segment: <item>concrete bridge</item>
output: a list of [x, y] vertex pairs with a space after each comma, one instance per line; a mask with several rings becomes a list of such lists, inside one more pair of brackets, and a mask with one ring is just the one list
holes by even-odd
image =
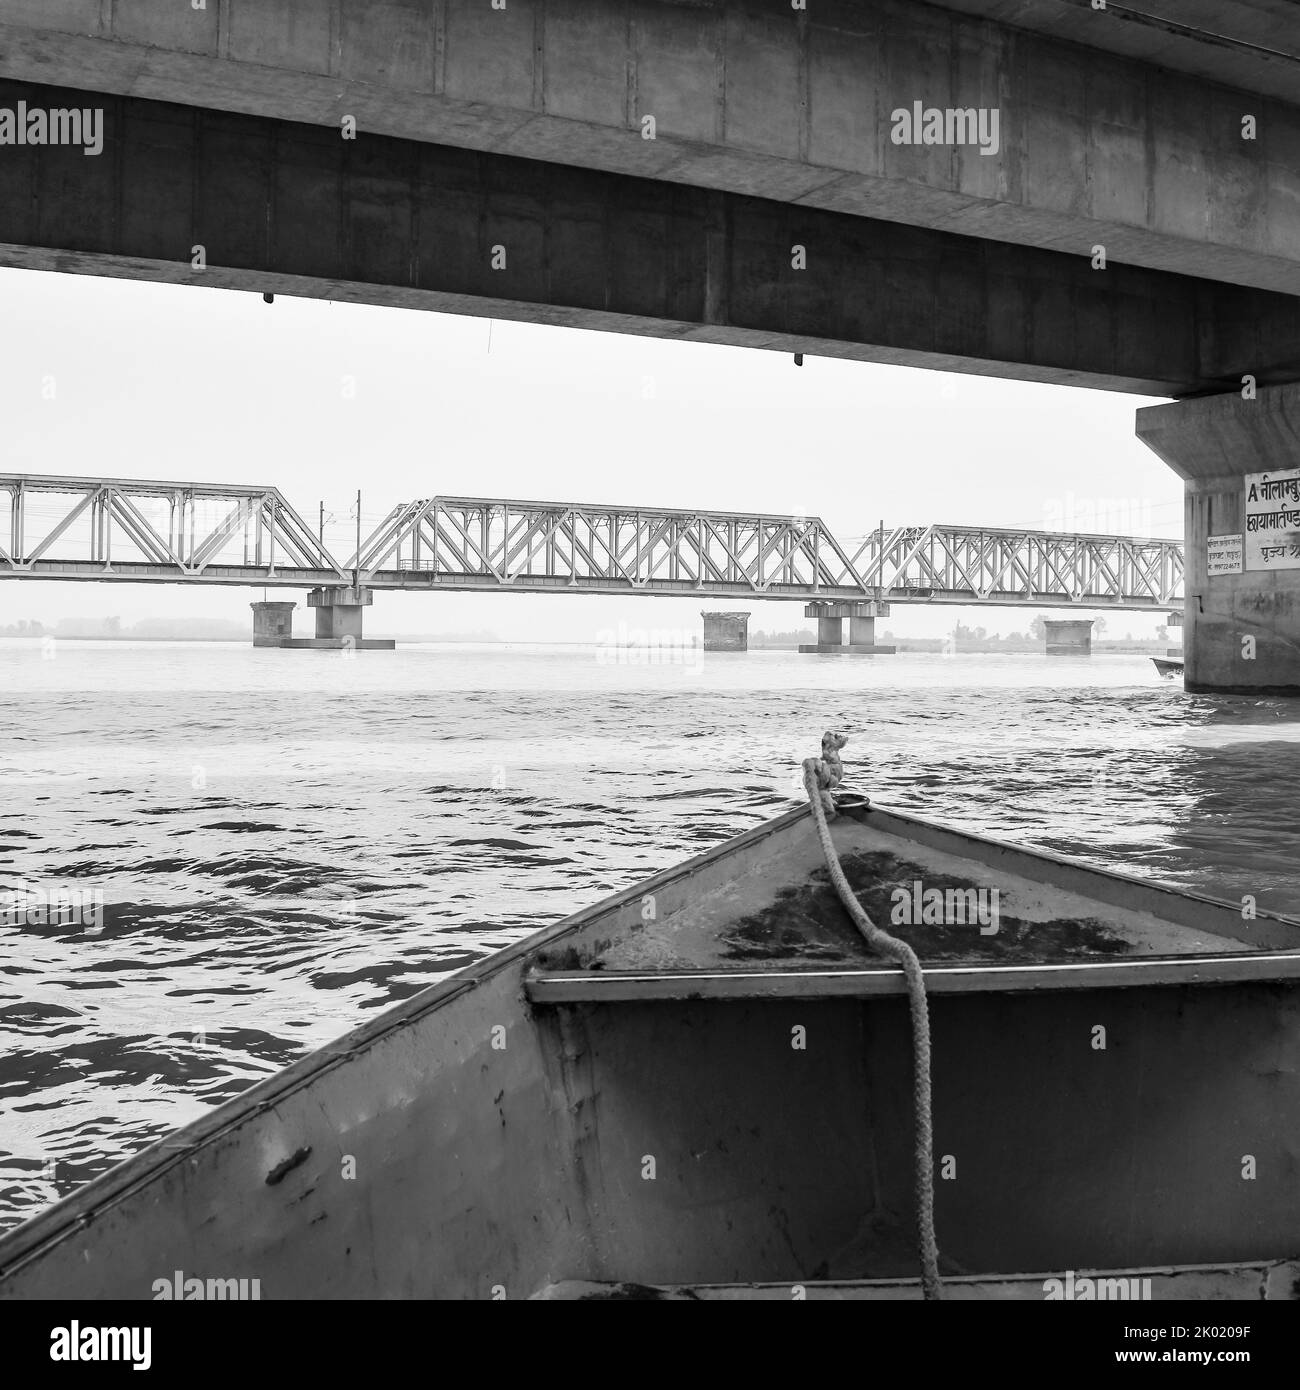
[[84, 147], [28, 141], [0, 147], [0, 263], [378, 303], [846, 357], [1177, 397], [1141, 413], [1138, 434], [1187, 480], [1187, 682], [1194, 689], [1300, 691], [1300, 507], [1269, 505], [1300, 476], [1300, 43], [1291, 0], [1138, 0], [1097, 9], [1085, 0], [943, 0], [816, 0], [809, 8], [747, 0], [511, 0], [500, 10], [481, 0], [214, 0], [200, 11], [172, 0], [12, 0], [0, 5], [0, 113], [85, 112]]

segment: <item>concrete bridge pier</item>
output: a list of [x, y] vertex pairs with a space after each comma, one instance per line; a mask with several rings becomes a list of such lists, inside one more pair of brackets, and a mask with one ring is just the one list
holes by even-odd
[[[818, 641], [816, 645], [802, 644], [799, 648], [800, 653], [842, 653], [856, 655], [895, 654], [896, 647], [877, 645], [875, 639], [875, 618], [889, 616], [889, 604], [869, 600], [831, 603], [821, 602], [808, 604], [804, 611], [805, 618], [816, 618], [818, 622]], [[845, 619], [849, 625], [849, 637], [847, 643], [842, 639]]]
[[805, 617], [816, 617], [818, 624], [818, 640], [815, 646], [800, 645], [799, 652], [812, 652], [841, 651], [843, 644], [843, 618], [824, 616], [818, 605], [809, 605], [805, 610]]
[[1046, 655], [1090, 656], [1093, 620], [1045, 620]]
[[253, 647], [280, 647], [286, 638], [292, 639], [293, 613], [297, 606], [296, 602], [274, 601], [251, 602], [250, 607], [253, 613]]
[[1183, 611], [1175, 611], [1168, 614], [1167, 625], [1170, 630], [1169, 636], [1172, 644], [1167, 648], [1167, 656], [1171, 658], [1180, 659], [1184, 657], [1183, 639], [1184, 615]]
[[729, 612], [715, 611], [703, 611], [701, 615], [704, 623], [703, 650], [707, 652], [747, 652], [747, 626], [750, 615], [748, 611]]
[[848, 645], [850, 649], [859, 648], [874, 649], [876, 645], [875, 640], [875, 616], [851, 615], [849, 619], [849, 632]]
[[373, 590], [363, 586], [333, 586], [311, 590], [308, 595], [308, 606], [316, 610], [316, 636], [312, 638], [283, 638], [279, 644], [284, 648], [305, 649], [392, 650], [395, 646], [393, 639], [365, 639], [362, 634], [364, 609], [373, 603]]
[[1184, 684], [1189, 692], [1300, 695], [1300, 383], [1187, 400], [1138, 410], [1136, 435], [1185, 481], [1185, 563]]

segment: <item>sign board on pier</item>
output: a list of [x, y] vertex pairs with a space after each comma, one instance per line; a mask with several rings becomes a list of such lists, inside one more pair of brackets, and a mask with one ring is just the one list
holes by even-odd
[[1246, 475], [1243, 508], [1244, 569], [1251, 571], [1300, 568], [1300, 468]]
[[1207, 572], [1209, 576], [1241, 573], [1243, 568], [1243, 536], [1239, 533], [1208, 537], [1207, 543]]

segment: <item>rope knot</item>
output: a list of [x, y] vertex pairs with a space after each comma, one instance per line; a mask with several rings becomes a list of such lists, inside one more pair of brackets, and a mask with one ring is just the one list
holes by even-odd
[[827, 730], [822, 737], [820, 758], [807, 759], [804, 763], [805, 777], [816, 789], [822, 805], [828, 816], [833, 818], [837, 813], [832, 793], [843, 781], [844, 771], [839, 752], [847, 743], [847, 737], [837, 731]]

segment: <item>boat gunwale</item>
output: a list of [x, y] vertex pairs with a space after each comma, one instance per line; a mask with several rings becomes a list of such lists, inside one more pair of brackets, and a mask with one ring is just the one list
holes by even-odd
[[[689, 877], [707, 865], [718, 862], [811, 819], [806, 802], [761, 823], [530, 934], [381, 1011], [378, 1015], [258, 1082], [221, 1105], [121, 1160], [74, 1192], [0, 1236], [0, 1297], [6, 1279], [50, 1248], [148, 1186], [154, 1180], [241, 1125], [246, 1120], [305, 1088], [311, 1081], [378, 1042], [568, 936], [651, 892]], [[922, 817], [874, 803], [845, 810], [840, 818], [866, 824], [878, 818], [887, 832], [906, 838], [909, 827], [918, 827], [943, 841], [958, 841], [1128, 885], [1174, 902], [1189, 900], [1221, 910], [1239, 911], [1231, 902], [1099, 866], [1050, 851], [1028, 848], [974, 832], [942, 825]], [[1300, 920], [1263, 910], [1256, 917], [1300, 929]], [[524, 1010], [531, 1008], [522, 969], [520, 1003]]]
[[[1266, 1281], [1273, 1273], [1292, 1273], [1300, 1280], [1300, 1253], [1282, 1257], [1201, 1263], [1092, 1267], [1072, 1271], [1076, 1281], [1086, 1279], [1133, 1278], [1170, 1279], [1227, 1274], [1259, 1275]], [[744, 1291], [780, 1293], [786, 1299], [795, 1283], [815, 1293], [842, 1290], [886, 1291], [891, 1290], [922, 1292], [920, 1277], [887, 1277], [862, 1279], [815, 1279], [772, 1281], [704, 1282], [681, 1284], [652, 1284], [645, 1286], [668, 1294], [689, 1291], [723, 1292]], [[1065, 1271], [1023, 1271], [1010, 1273], [1004, 1272], [944, 1274], [944, 1288], [1033, 1285], [1052, 1279], [1061, 1279]], [[617, 1282], [574, 1280], [561, 1282], [547, 1287], [562, 1288], [566, 1282], [598, 1288], [617, 1288]], [[1268, 1301], [1261, 1293], [1259, 1301]]]
[[[1300, 951], [1239, 952], [1190, 955], [1162, 955], [1033, 963], [921, 961], [928, 993], [935, 995], [1046, 993], [1078, 989], [1217, 987], [1238, 984], [1282, 984], [1300, 980]], [[905, 996], [908, 988], [900, 966], [893, 964], [862, 969], [712, 970], [704, 968], [665, 970], [531, 971], [525, 978], [525, 992], [531, 1003], [543, 1005], [708, 999], [861, 998]]]

